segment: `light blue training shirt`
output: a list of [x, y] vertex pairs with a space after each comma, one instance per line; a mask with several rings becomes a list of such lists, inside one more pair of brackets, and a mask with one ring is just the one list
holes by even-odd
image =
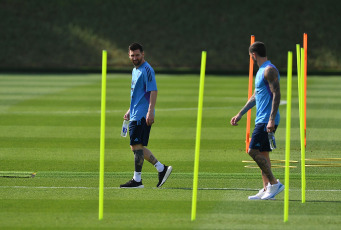
[[152, 67], [145, 61], [142, 65], [137, 68], [135, 67], [132, 71], [131, 93], [130, 116], [130, 121], [139, 121], [144, 117], [145, 119], [148, 111], [150, 99], [150, 91], [157, 91], [156, 79], [155, 78], [155, 73]]
[[[279, 72], [275, 66], [269, 61], [271, 60], [268, 60], [261, 65], [256, 75], [255, 84], [255, 88], [256, 94], [255, 92], [256, 106], [257, 110], [256, 115], [255, 124], [261, 123], [265, 123], [267, 124], [269, 120], [272, 107], [273, 94], [272, 93], [270, 89], [268, 81], [264, 78], [264, 73], [265, 69], [269, 66], [273, 67], [277, 70], [278, 74], [278, 80], [279, 82], [280, 78]], [[275, 119], [275, 125], [278, 125], [280, 121], [280, 115], [278, 110]]]

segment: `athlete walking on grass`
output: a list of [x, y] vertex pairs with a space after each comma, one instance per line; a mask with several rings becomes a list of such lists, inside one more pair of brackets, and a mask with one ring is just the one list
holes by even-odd
[[251, 200], [261, 200], [273, 199], [279, 193], [284, 190], [284, 185], [279, 182], [272, 173], [269, 153], [271, 150], [268, 137], [268, 133], [275, 132], [280, 120], [280, 115], [278, 110], [280, 102], [280, 77], [277, 69], [267, 58], [265, 45], [261, 42], [254, 42], [249, 48], [249, 54], [259, 67], [255, 80], [255, 89], [254, 93], [237, 115], [230, 120], [231, 125], [236, 126], [238, 122], [247, 111], [256, 105], [256, 112], [255, 127], [249, 147], [248, 153], [258, 165], [261, 170], [263, 183], [263, 187], [256, 195], [247, 197]]
[[143, 163], [145, 159], [155, 166], [158, 172], [159, 181], [156, 187], [161, 187], [165, 182], [171, 173], [172, 171], [172, 167], [163, 164], [157, 160], [150, 150], [146, 148], [149, 138], [151, 127], [154, 122], [155, 108], [157, 96], [157, 87], [155, 77], [155, 73], [152, 67], [145, 61], [143, 47], [137, 43], [132, 43], [129, 47], [129, 57], [135, 67], [132, 72], [131, 93], [131, 100], [130, 107], [124, 116], [124, 120], [130, 120], [129, 125], [130, 145], [131, 149], [134, 153], [135, 163], [135, 169], [133, 179], [124, 184], [120, 185], [121, 188], [143, 188], [141, 176]]

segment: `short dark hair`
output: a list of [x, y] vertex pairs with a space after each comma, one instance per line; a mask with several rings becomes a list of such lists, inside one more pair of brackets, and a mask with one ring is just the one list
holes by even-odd
[[130, 51], [140, 50], [142, 54], [143, 50], [143, 48], [141, 44], [137, 43], [133, 43], [132, 44], [131, 43], [129, 47], [129, 51], [132, 50]]
[[266, 48], [264, 43], [259, 41], [257, 41], [253, 43], [249, 48], [249, 53], [256, 53], [261, 57], [266, 57]]

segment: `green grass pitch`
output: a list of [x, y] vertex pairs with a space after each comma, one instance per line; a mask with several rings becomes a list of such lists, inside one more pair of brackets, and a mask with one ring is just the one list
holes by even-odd
[[[157, 75], [158, 93], [155, 122], [151, 132], [149, 148], [162, 163], [173, 166], [173, 173], [161, 189], [156, 189], [157, 173], [153, 166], [145, 161], [142, 175], [145, 188], [137, 190], [118, 189], [119, 185], [132, 177], [134, 164], [128, 138], [119, 137], [124, 114], [130, 105], [130, 74], [109, 74], [107, 84], [106, 145], [105, 159], [104, 220], [98, 221], [98, 202], [101, 74], [65, 75], [11, 75], [1, 74], [0, 82], [0, 229], [196, 229], [339, 229], [341, 222], [341, 167], [306, 167], [307, 180], [306, 203], [301, 204], [300, 163], [292, 164], [290, 183], [289, 222], [283, 223], [283, 193], [277, 196], [275, 201], [250, 201], [246, 199], [262, 187], [259, 169], [243, 167], [253, 163], [241, 163], [251, 158], [245, 153], [245, 116], [238, 127], [229, 126], [229, 121], [246, 102], [248, 77], [228, 77], [206, 76], [205, 84], [199, 172], [199, 185], [196, 221], [191, 222], [191, 206], [199, 77], [194, 75]], [[306, 158], [340, 158], [341, 114], [341, 77], [309, 76], [307, 96], [307, 145]], [[300, 161], [300, 153], [297, 84], [297, 78], [293, 79], [291, 160]], [[272, 159], [284, 160], [286, 103], [280, 106], [281, 123], [276, 134], [278, 148], [271, 154]], [[274, 168], [274, 175], [284, 183], [284, 168]], [[281, 83], [282, 100], [286, 101], [286, 78], [282, 76]], [[29, 178], [32, 172], [37, 172], [35, 178]], [[341, 162], [328, 161], [323, 163], [333, 164]], [[253, 110], [252, 120], [256, 117]]]

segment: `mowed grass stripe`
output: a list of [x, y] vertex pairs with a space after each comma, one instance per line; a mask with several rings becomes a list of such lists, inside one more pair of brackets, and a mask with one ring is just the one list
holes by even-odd
[[[99, 148], [99, 138], [61, 137], [24, 137], [20, 138], [14, 137], [1, 137], [0, 143], [3, 148], [9, 148], [15, 146], [15, 148], [81, 148]], [[150, 141], [150, 148], [159, 148], [163, 146], [163, 148], [172, 148], [176, 147], [178, 149], [193, 149], [195, 145], [195, 138], [184, 138], [176, 140], [174, 136], [173, 139], [163, 138], [154, 138], [154, 140]], [[241, 147], [243, 143], [237, 142], [240, 138], [235, 138], [223, 139], [225, 138], [215, 139], [210, 138], [201, 140], [201, 149], [225, 149], [228, 147]], [[327, 144], [331, 148], [338, 148], [338, 142], [332, 139], [324, 140], [313, 140], [309, 142], [309, 148], [316, 150], [323, 150]], [[106, 149], [113, 149], [125, 147], [129, 148], [129, 141], [116, 141], [111, 138], [106, 138]], [[300, 140], [292, 140], [292, 146], [299, 146]], [[282, 139], [277, 141], [280, 146], [286, 142]]]
[[[37, 173], [36, 178], [45, 178], [43, 177], [52, 178], [54, 177], [59, 178], [84, 178], [99, 177], [99, 172], [95, 171], [96, 172], [90, 171], [86, 172], [60, 171], [41, 171]], [[202, 178], [210, 178], [233, 179], [244, 179], [242, 178], [251, 179], [258, 179], [261, 174], [249, 173], [230, 173], [208, 172], [199, 172], [199, 176]], [[320, 175], [310, 174], [306, 177], [310, 179], [335, 178], [341, 178], [341, 174], [326, 174]], [[105, 172], [105, 176], [110, 177], [118, 176], [119, 177], [123, 177], [130, 176], [132, 172], [121, 171], [123, 172]], [[193, 173], [183, 172], [174, 172], [170, 175], [180, 178], [189, 178], [189, 179], [193, 178]], [[147, 178], [151, 178], [155, 177], [155, 172], [143, 172], [144, 176]], [[291, 173], [291, 178], [296, 179], [300, 179], [302, 174], [298, 173]], [[22, 171], [8, 171], [8, 173], [26, 173], [28, 172]], [[6, 174], [6, 171], [0, 171], [1, 174]]]
[[[84, 114], [77, 113], [53, 114], [0, 114], [0, 126], [49, 126], [90, 127], [97, 127], [100, 120], [100, 113], [90, 114], [84, 111]], [[185, 117], [171, 116], [172, 117], [166, 116], [156, 115], [156, 122], [155, 126], [160, 127], [174, 127], [174, 125], [183, 129], [187, 127], [196, 127], [196, 119], [189, 116]], [[341, 129], [341, 118], [330, 118], [326, 119], [316, 118], [308, 118], [307, 123], [307, 128], [332, 128]], [[232, 116], [231, 117], [226, 115], [226, 116], [220, 118], [214, 117], [209, 117], [205, 116], [203, 119], [203, 126], [218, 127], [224, 126], [230, 129], [229, 122]], [[109, 126], [113, 124], [117, 127], [121, 125], [124, 114], [116, 113], [111, 119], [110, 113], [107, 118]], [[292, 119], [292, 127], [299, 127], [299, 119]], [[245, 119], [239, 123], [241, 127], [245, 125]], [[285, 124], [282, 120], [280, 127]]]
[[[66, 110], [44, 110], [33, 110], [29, 111], [25, 110], [12, 110], [10, 111], [0, 111], [1, 114], [19, 114], [17, 115], [24, 114], [40, 114], [44, 115], [49, 114], [59, 114], [57, 115], [65, 114], [63, 115], [72, 114], [77, 114], [77, 113], [81, 114], [83, 113], [87, 115], [90, 114], [97, 114], [102, 112], [99, 110]], [[167, 113], [172, 112], [174, 116], [193, 116], [188, 113], [190, 111], [197, 111], [197, 107], [169, 107], [167, 108], [156, 108], [156, 112], [157, 114], [161, 113]], [[203, 108], [203, 111], [214, 110], [212, 111], [219, 110], [225, 110], [234, 109], [238, 107], [236, 106], [230, 106], [214, 107], [210, 107], [208, 106]], [[128, 110], [120, 108], [122, 109], [116, 109], [106, 110], [106, 114], [116, 113], [120, 113], [121, 114], [126, 112]], [[211, 116], [222, 116], [218, 113], [219, 114], [215, 113], [210, 115]], [[183, 112], [182, 114], [180, 113]]]
[[[41, 116], [42, 118], [47, 118], [57, 116], [62, 118], [63, 116], [71, 118], [75, 116], [86, 116], [90, 118], [101, 113], [98, 107], [89, 110], [89, 107], [74, 107], [70, 106], [66, 108], [61, 107], [56, 110], [48, 109], [49, 107], [34, 108], [28, 106], [26, 107], [9, 111], [0, 111], [0, 115], [3, 117], [13, 117], [15, 120], [18, 116], [22, 120], [28, 120], [24, 118], [30, 116], [34, 118]], [[218, 107], [207, 107], [203, 109], [204, 113], [203, 120], [207, 119], [209, 120], [213, 117], [227, 125], [230, 119], [237, 110], [238, 106]], [[160, 108], [156, 109], [156, 119], [163, 118], [167, 118], [171, 120], [175, 119], [180, 116], [187, 117], [191, 117], [196, 113], [197, 109], [192, 106], [187, 107], [174, 107]], [[307, 125], [319, 126], [320, 123], [327, 119], [321, 119], [319, 114], [322, 110], [309, 108], [307, 110], [307, 118], [308, 120]], [[338, 125], [340, 119], [340, 110], [323, 109], [324, 113], [330, 111], [332, 114], [328, 120], [336, 123], [334, 125]], [[127, 109], [123, 109], [127, 106], [122, 106], [121, 109], [107, 111], [108, 116], [112, 115], [121, 118]], [[292, 120], [294, 126], [297, 125], [298, 119], [298, 112], [293, 110]], [[285, 107], [280, 107], [280, 111], [282, 118], [281, 124], [285, 123]], [[244, 124], [246, 119], [242, 119], [239, 124]], [[11, 123], [11, 118], [7, 120]], [[7, 125], [4, 121], [2, 125]], [[252, 120], [252, 123], [254, 120], [254, 114]], [[319, 119], [321, 122], [315, 122]], [[46, 119], [42, 119], [43, 123]], [[169, 115], [171, 113], [171, 118]]]
[[[99, 148], [99, 138], [81, 138], [75, 137], [71, 138], [67, 137], [24, 137], [19, 139], [15, 137], [1, 137], [0, 143], [3, 148], [9, 148], [15, 146], [15, 148], [76, 148]], [[150, 142], [150, 145], [154, 148], [160, 148], [162, 145], [165, 148], [171, 148], [175, 146], [179, 149], [193, 149], [195, 145], [195, 139], [180, 139], [176, 141], [171, 139], [155, 138], [154, 143]], [[201, 149], [210, 149], [223, 148], [227, 146], [227, 141], [223, 140], [214, 140], [210, 139], [206, 140], [205, 139], [201, 141]], [[111, 138], [106, 138], [106, 149], [112, 149], [121, 148], [125, 145], [129, 150], [129, 142], [121, 143], [123, 142], [115, 143]], [[334, 143], [331, 140], [330, 143]]]

